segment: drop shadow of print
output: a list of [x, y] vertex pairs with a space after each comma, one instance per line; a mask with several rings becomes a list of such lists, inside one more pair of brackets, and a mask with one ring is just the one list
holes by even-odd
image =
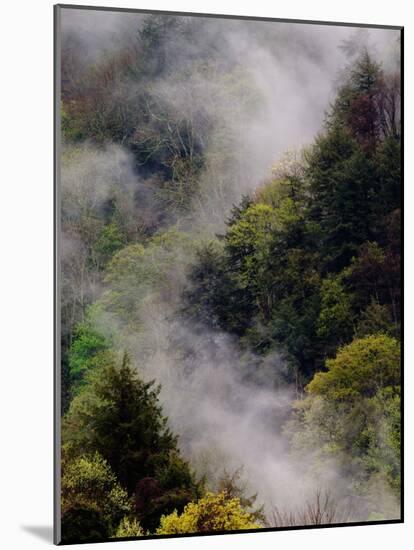
[[20, 528], [26, 532], [41, 540], [45, 541], [49, 543], [53, 543], [53, 527], [50, 525], [45, 526], [41, 525], [25, 525]]

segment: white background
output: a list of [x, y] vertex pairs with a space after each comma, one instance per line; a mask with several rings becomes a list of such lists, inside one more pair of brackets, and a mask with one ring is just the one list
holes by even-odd
[[[53, 423], [52, 348], [53, 342], [52, 211], [52, 161], [53, 97], [52, 0], [9, 0], [1, 5], [0, 123], [1, 155], [0, 175], [0, 277], [1, 368], [0, 377], [0, 547], [23, 550], [51, 544], [52, 508], [52, 427]], [[105, 549], [137, 546], [141, 549], [245, 549], [253, 547], [270, 548], [343, 549], [373, 547], [377, 550], [393, 548], [414, 548], [413, 447], [412, 421], [413, 415], [413, 318], [413, 294], [410, 283], [413, 279], [413, 258], [410, 252], [414, 230], [413, 170], [412, 166], [413, 142], [411, 129], [414, 104], [413, 77], [410, 67], [414, 66], [412, 17], [408, 0], [338, 0], [292, 0], [285, 2], [210, 0], [88, 1], [87, 5], [97, 5], [306, 19], [404, 25], [406, 32], [406, 170], [405, 182], [406, 200], [406, 374], [405, 383], [406, 405], [406, 524], [180, 539], [116, 543]], [[84, 545], [84, 549], [98, 549], [103, 545]]]

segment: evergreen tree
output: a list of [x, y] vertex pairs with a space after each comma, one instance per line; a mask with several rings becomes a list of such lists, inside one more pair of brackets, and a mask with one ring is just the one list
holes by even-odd
[[[158, 400], [159, 388], [154, 387], [153, 382], [143, 382], [131, 365], [129, 356], [125, 353], [120, 366], [114, 356], [103, 365], [87, 374], [87, 383], [73, 400], [63, 423], [63, 439], [69, 456], [78, 456], [87, 453], [99, 453], [109, 464], [122, 486], [126, 488], [129, 495], [140, 493], [143, 479], [153, 479], [157, 489], [153, 497], [158, 499], [163, 496], [163, 510], [173, 507], [181, 508], [197, 494], [198, 489], [187, 464], [180, 456], [177, 445], [177, 437], [172, 434], [167, 425], [167, 418], [163, 416]], [[139, 520], [145, 529], [156, 526], [161, 513], [148, 507], [140, 510]]]

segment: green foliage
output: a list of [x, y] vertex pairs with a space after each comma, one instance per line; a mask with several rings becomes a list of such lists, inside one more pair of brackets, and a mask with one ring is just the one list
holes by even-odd
[[157, 534], [175, 534], [205, 532], [237, 530], [252, 529], [260, 528], [260, 526], [248, 512], [244, 511], [238, 498], [229, 498], [225, 492], [218, 494], [208, 493], [196, 503], [190, 503], [185, 507], [184, 512], [180, 515], [175, 511], [171, 514], [167, 516], [162, 516], [160, 526], [157, 530]]
[[307, 177], [309, 178], [312, 195], [312, 200], [310, 206], [310, 215], [312, 220], [319, 225], [325, 259], [324, 266], [326, 270], [337, 272], [347, 265], [361, 243], [369, 238], [371, 229], [371, 201], [372, 189], [376, 183], [375, 174], [371, 161], [345, 129], [335, 127], [328, 133], [319, 137], [308, 155]]
[[96, 452], [92, 455], [84, 455], [71, 460], [63, 458], [62, 467], [61, 492], [61, 501], [62, 513], [65, 514], [73, 509], [81, 508], [96, 511], [107, 526], [108, 532], [112, 532], [125, 515], [132, 512], [132, 504], [126, 491], [122, 488], [107, 461]]
[[88, 508], [76, 507], [69, 510], [62, 514], [61, 523], [62, 542], [65, 544], [75, 544], [85, 542], [98, 542], [107, 540], [111, 534], [105, 521], [97, 510]]
[[242, 278], [247, 282], [255, 273], [254, 269], [255, 259], [255, 253], [259, 255], [263, 249], [268, 245], [271, 238], [271, 233], [278, 225], [278, 221], [275, 210], [271, 206], [263, 204], [255, 204], [246, 209], [240, 216], [239, 220], [234, 224], [230, 226], [226, 235], [226, 247], [229, 253], [234, 260], [238, 261], [238, 266], [242, 272]]
[[396, 337], [398, 336], [395, 325], [392, 320], [392, 315], [389, 306], [380, 304], [373, 299], [363, 312], [362, 312], [356, 328], [356, 335], [358, 338], [362, 338], [372, 334], [381, 333]]
[[331, 124], [342, 124], [348, 128], [364, 149], [371, 151], [375, 147], [381, 131], [381, 113], [378, 107], [378, 98], [381, 87], [383, 75], [379, 64], [374, 61], [366, 48], [360, 55], [351, 69], [348, 79], [340, 90], [330, 117]]
[[125, 245], [125, 238], [117, 224], [113, 221], [105, 226], [98, 240], [95, 245], [95, 251], [99, 258], [99, 261], [101, 265], [105, 266], [114, 254]]
[[376, 164], [379, 181], [378, 191], [376, 194], [374, 207], [376, 211], [378, 218], [381, 219], [391, 211], [399, 208], [401, 204], [401, 142], [399, 138], [395, 136], [390, 136], [383, 141], [378, 147], [376, 154]]
[[256, 204], [251, 206], [242, 214], [237, 222], [229, 227], [225, 239], [226, 252], [232, 263], [232, 269], [236, 274], [240, 288], [245, 288], [255, 296], [257, 296], [257, 304], [266, 316], [266, 303], [269, 299], [269, 290], [266, 260], [272, 240], [272, 234], [278, 226], [279, 222], [275, 210], [270, 206], [262, 204]]
[[316, 456], [316, 465], [320, 461], [321, 457], [330, 457], [340, 452], [341, 448], [339, 443], [341, 431], [338, 427], [338, 417], [341, 416], [337, 405], [330, 402], [317, 395], [313, 396], [308, 396], [304, 399], [299, 400], [294, 403], [292, 417], [285, 425], [284, 430], [290, 441], [293, 453], [301, 458]]
[[[192, 323], [196, 330], [216, 329], [233, 335], [235, 348], [255, 352], [255, 361], [248, 361], [249, 377], [277, 351], [287, 362], [286, 377], [300, 395], [308, 382], [306, 397], [295, 404], [292, 418], [286, 428], [294, 452], [311, 465], [310, 476], [334, 464], [345, 479], [352, 479], [351, 493], [372, 499], [377, 486], [399, 492], [400, 480], [399, 332], [401, 319], [401, 153], [398, 76], [386, 74], [360, 42], [354, 49], [358, 57], [347, 67], [325, 127], [305, 153], [287, 153], [274, 166], [269, 180], [240, 201], [240, 189], [257, 176], [244, 131], [260, 112], [261, 98], [246, 70], [222, 61], [223, 38], [219, 34], [199, 47], [205, 20], [147, 15], [128, 48], [105, 54], [95, 65], [75, 67], [63, 51], [62, 137], [69, 145], [63, 154], [62, 221], [65, 251], [62, 269], [62, 362], [64, 411], [72, 400], [63, 421], [62, 535], [66, 543], [155, 533], [165, 534], [255, 528], [263, 524], [262, 508], [254, 508], [255, 496], [246, 496], [237, 474], [223, 476], [216, 490], [201, 497], [203, 489], [178, 451], [177, 438], [171, 433], [159, 403], [159, 388], [142, 380], [126, 354], [121, 363], [111, 346], [132, 342], [140, 366], [153, 351], [147, 324], [152, 312]], [[105, 318], [115, 322], [114, 343], [100, 333], [92, 322], [91, 304]], [[375, 517], [389, 517], [379, 501], [368, 504]], [[111, 142], [118, 144], [114, 171], [107, 165]], [[223, 236], [211, 237], [225, 218], [228, 222]], [[245, 362], [240, 358], [240, 372], [244, 374]], [[141, 174], [135, 186], [135, 167]], [[244, 171], [242, 186], [237, 175]], [[129, 174], [130, 156], [134, 173]], [[293, 515], [282, 521], [295, 522]]]
[[131, 519], [126, 516], [121, 521], [115, 533], [114, 538], [133, 537], [139, 537], [145, 534], [141, 527], [139, 523], [135, 518]]
[[[209, 325], [236, 334], [244, 345], [263, 355], [274, 349], [286, 350], [292, 378], [309, 380], [326, 358], [334, 355], [338, 347], [350, 342], [354, 334], [366, 336], [379, 331], [398, 336], [400, 319], [400, 255], [398, 207], [400, 203], [400, 148], [398, 134], [384, 130], [381, 98], [394, 106], [394, 95], [386, 100], [382, 71], [364, 50], [348, 72], [324, 131], [304, 154], [297, 156], [288, 153], [273, 169], [273, 178], [261, 186], [252, 197], [245, 197], [233, 208], [223, 240], [225, 249], [212, 244], [200, 250], [190, 274], [190, 288], [186, 291], [191, 315]], [[369, 120], [375, 102], [375, 120]], [[391, 328], [387, 311], [391, 314]], [[374, 301], [379, 307], [370, 306]]]
[[139, 304], [145, 295], [146, 287], [151, 287], [153, 277], [157, 275], [152, 269], [145, 265], [143, 260], [144, 252], [144, 247], [140, 244], [131, 244], [115, 254], [109, 264], [106, 272], [105, 281], [111, 287], [110, 295], [104, 295], [104, 303], [110, 303], [110, 309], [118, 313], [130, 314], [139, 308]]
[[289, 197], [297, 205], [304, 204], [306, 199], [306, 195], [308, 191], [308, 182], [305, 177], [304, 160], [304, 151], [297, 152], [289, 150], [279, 158], [277, 163], [272, 166], [272, 179], [256, 190], [255, 195], [256, 202], [268, 204], [276, 208], [280, 207], [283, 200]]
[[[312, 479], [325, 473], [331, 463], [344, 477], [349, 476], [349, 491], [358, 496], [369, 511], [378, 513], [378, 518], [391, 517], [398, 513], [398, 497], [400, 489], [400, 406], [399, 386], [393, 386], [379, 391], [372, 397], [361, 396], [350, 401], [333, 401], [324, 396], [311, 394], [295, 404], [293, 417], [285, 427], [285, 432], [291, 442], [291, 449], [297, 459], [306, 461], [309, 475]], [[379, 491], [377, 501], [373, 496]], [[393, 505], [393, 494], [397, 497]]]
[[68, 113], [64, 106], [62, 104], [61, 109], [61, 124], [62, 134], [66, 140], [75, 142], [81, 140], [83, 136], [82, 128], [77, 124], [78, 121]]
[[313, 475], [330, 460], [344, 472], [351, 473], [353, 486], [352, 490], [365, 499], [370, 510], [388, 517], [396, 512], [387, 508], [392, 499], [381, 496], [376, 503], [371, 501], [371, 497], [379, 487], [388, 486], [388, 491], [398, 494], [400, 487], [400, 354], [398, 341], [384, 334], [375, 334], [356, 340], [340, 349], [335, 359], [326, 360], [327, 372], [317, 373], [307, 387], [308, 394], [306, 398], [296, 402], [293, 416], [286, 426], [286, 433], [291, 441], [293, 451], [301, 457], [312, 457], [311, 468]]
[[325, 343], [325, 348], [328, 354], [332, 354], [337, 349], [339, 345], [343, 344], [349, 339], [352, 334], [354, 317], [351, 305], [351, 297], [346, 291], [340, 277], [330, 277], [322, 281], [321, 292], [321, 307], [317, 324], [317, 334]]
[[328, 371], [315, 374], [314, 378], [307, 387], [309, 393], [324, 396], [330, 400], [337, 401], [350, 400], [361, 397], [371, 397], [387, 387], [397, 387], [400, 379], [400, 346], [398, 341], [386, 335], [378, 334], [355, 340], [350, 344], [341, 348], [335, 358], [327, 360], [326, 364]]
[[[87, 383], [72, 401], [62, 427], [63, 440], [66, 445], [69, 456], [80, 456], [85, 453], [98, 452], [110, 465], [120, 482], [127, 490], [129, 495], [139, 496], [139, 484], [144, 479], [152, 478], [158, 487], [153, 497], [164, 497], [164, 511], [172, 500], [175, 507], [177, 498], [182, 506], [197, 494], [197, 486], [193, 479], [188, 466], [179, 456], [176, 437], [172, 435], [167, 426], [167, 419], [163, 416], [158, 401], [159, 388], [154, 388], [153, 383], [147, 383], [142, 381], [130, 364], [129, 357], [125, 354], [119, 366], [114, 356], [104, 364], [88, 373]], [[153, 528], [161, 513], [156, 506], [154, 511], [149, 504], [141, 509], [138, 517], [144, 528]]]
[[353, 292], [355, 305], [361, 310], [366, 309], [373, 300], [381, 305], [385, 305], [389, 307], [396, 332], [399, 331], [401, 290], [400, 250], [399, 237], [395, 240], [390, 235], [386, 250], [375, 242], [366, 242], [360, 248], [358, 254], [353, 260], [347, 271], [348, 279]]
[[95, 329], [89, 321], [85, 321], [77, 326], [74, 339], [69, 351], [69, 369], [71, 382], [72, 392], [76, 392], [83, 383], [85, 375], [98, 364], [102, 361], [101, 353], [110, 349], [110, 342], [101, 334]]
[[105, 281], [109, 289], [102, 297], [101, 303], [106, 311], [116, 313], [121, 320], [132, 329], [139, 330], [142, 323], [143, 306], [152, 300], [156, 301], [158, 296], [174, 292], [174, 287], [184, 274], [184, 267], [190, 260], [196, 243], [192, 243], [187, 234], [171, 227], [168, 231], [156, 235], [149, 239], [145, 247], [140, 244], [130, 244], [115, 254], [108, 265], [105, 276]]
[[[258, 202], [245, 208], [232, 218], [226, 235], [221, 279], [227, 294], [220, 294], [220, 311], [227, 311], [230, 318], [235, 313], [233, 304], [237, 303], [238, 334], [242, 336], [245, 343], [262, 353], [282, 344], [293, 358], [293, 363], [299, 363], [304, 370], [312, 370], [314, 362], [319, 355], [315, 324], [318, 313], [320, 277], [318, 271], [319, 257], [310, 247], [314, 230], [304, 219], [304, 205], [283, 192], [274, 201], [275, 206]], [[267, 187], [263, 186], [255, 200], [265, 200]], [[231, 325], [224, 322], [222, 326], [228, 330]], [[270, 184], [273, 190], [278, 184], [274, 181]]]
[[371, 409], [371, 422], [367, 424], [360, 437], [366, 447], [366, 453], [361, 460], [364, 467], [368, 472], [382, 475], [388, 482], [394, 492], [398, 495], [401, 487], [400, 465], [401, 445], [401, 404], [399, 392], [399, 387], [387, 389], [379, 392], [368, 402]]
[[211, 241], [196, 251], [196, 260], [189, 273], [189, 284], [184, 293], [186, 303], [185, 312], [197, 322], [202, 323], [213, 328], [220, 328], [241, 336], [249, 326], [252, 315], [251, 310], [255, 308], [251, 295], [246, 289], [242, 288], [235, 275], [228, 269], [227, 260], [221, 242]]
[[226, 469], [218, 481], [217, 492], [221, 494], [225, 494], [229, 499], [238, 498], [242, 509], [250, 513], [252, 518], [258, 523], [265, 523], [266, 519], [264, 512], [264, 505], [258, 507], [256, 503], [257, 498], [257, 494], [252, 494], [250, 495], [246, 494], [247, 490], [247, 484], [242, 481], [243, 467], [236, 469], [233, 473], [229, 473]]

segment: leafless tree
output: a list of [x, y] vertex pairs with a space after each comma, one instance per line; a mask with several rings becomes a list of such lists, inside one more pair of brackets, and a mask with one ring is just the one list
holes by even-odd
[[325, 525], [335, 523], [343, 523], [349, 520], [350, 515], [348, 510], [339, 507], [338, 504], [332, 496], [329, 491], [323, 491], [317, 488], [312, 499], [306, 501], [303, 506], [292, 510], [283, 510], [278, 507], [274, 507], [272, 513], [272, 527], [278, 527], [312, 525]]

